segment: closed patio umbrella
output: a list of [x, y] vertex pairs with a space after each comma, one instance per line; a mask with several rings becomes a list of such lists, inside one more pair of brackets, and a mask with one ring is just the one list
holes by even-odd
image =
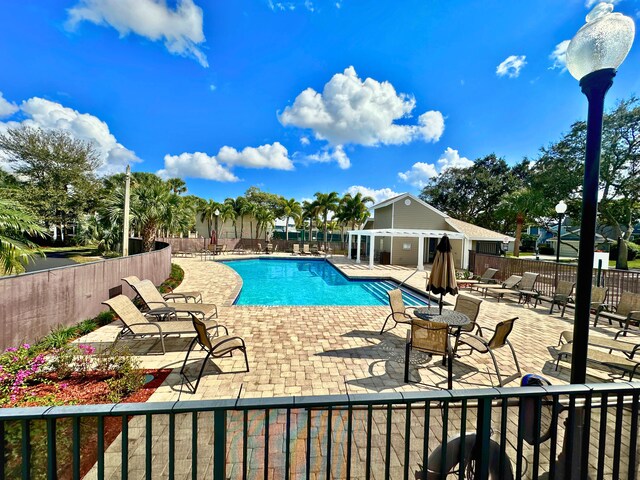
[[452, 295], [458, 295], [458, 290], [453, 255], [451, 251], [451, 245], [448, 236], [444, 235], [440, 241], [436, 248], [436, 252], [431, 273], [427, 282], [427, 286], [426, 290], [440, 295], [439, 310], [441, 314], [443, 303], [443, 295], [448, 293]]
[[212, 229], [211, 234], [211, 238], [210, 243], [214, 245], [217, 245], [217, 235], [215, 229]]

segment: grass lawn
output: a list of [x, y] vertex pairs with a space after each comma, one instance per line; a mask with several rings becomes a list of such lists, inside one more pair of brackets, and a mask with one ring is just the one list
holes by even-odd
[[45, 247], [40, 250], [48, 256], [64, 257], [74, 261], [77, 263], [86, 263], [95, 261], [103, 258], [96, 246], [70, 246], [68, 247]]
[[[636, 260], [632, 260], [628, 261], [628, 268], [631, 269], [640, 269], [640, 259], [634, 259]], [[614, 261], [610, 261], [609, 264], [610, 267], [615, 268], [616, 262]]]

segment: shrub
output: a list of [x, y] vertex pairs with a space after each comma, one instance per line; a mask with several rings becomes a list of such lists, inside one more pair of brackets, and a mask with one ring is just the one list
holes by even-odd
[[184, 278], [184, 271], [179, 265], [172, 263], [171, 266], [171, 272], [169, 278], [162, 283], [159, 287], [159, 291], [162, 293], [166, 293], [171, 291], [178, 287], [182, 282]]
[[59, 348], [53, 350], [50, 353], [47, 365], [50, 370], [56, 373], [59, 379], [69, 378], [73, 373], [84, 375], [89, 371], [92, 364], [91, 355], [96, 351], [93, 346], [81, 344], [66, 344]]
[[539, 254], [546, 255], [551, 255], [555, 254], [555, 250], [553, 247], [549, 246], [540, 246], [539, 249]]
[[113, 377], [105, 381], [109, 388], [108, 400], [112, 402], [118, 402], [128, 394], [138, 390], [144, 383], [144, 373], [139, 368], [139, 363], [131, 354], [128, 350], [117, 350], [111, 347], [101, 353], [97, 358], [96, 369], [101, 371], [113, 373]]
[[[640, 245], [632, 242], [627, 241], [627, 260], [630, 261], [637, 259], [635, 258], [640, 258]], [[614, 242], [611, 246], [610, 251], [610, 260], [617, 260], [618, 254], [618, 243]]]

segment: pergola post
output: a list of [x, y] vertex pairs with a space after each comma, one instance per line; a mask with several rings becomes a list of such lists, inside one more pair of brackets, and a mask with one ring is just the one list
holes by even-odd
[[359, 233], [357, 236], [357, 250], [356, 263], [359, 264], [361, 263], [361, 252], [360, 254], [361, 246], [361, 236]]
[[370, 242], [369, 263], [369, 269], [373, 269], [374, 263], [374, 257], [375, 239], [375, 235], [371, 235], [370, 238]]
[[346, 255], [348, 259], [351, 259], [352, 238], [352, 234], [350, 232], [348, 235], [348, 239], [347, 250]]
[[424, 253], [424, 236], [420, 235], [419, 237], [418, 235], [418, 253], [417, 270], [422, 271], [424, 270], [424, 265], [423, 261]]

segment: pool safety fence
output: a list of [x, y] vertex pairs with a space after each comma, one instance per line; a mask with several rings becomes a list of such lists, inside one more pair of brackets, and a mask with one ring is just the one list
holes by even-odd
[[640, 383], [612, 383], [602, 384], [308, 397], [274, 398], [7, 409], [0, 410], [0, 478], [123, 478], [302, 479], [349, 479], [540, 478], [636, 478], [638, 471], [638, 414]]

